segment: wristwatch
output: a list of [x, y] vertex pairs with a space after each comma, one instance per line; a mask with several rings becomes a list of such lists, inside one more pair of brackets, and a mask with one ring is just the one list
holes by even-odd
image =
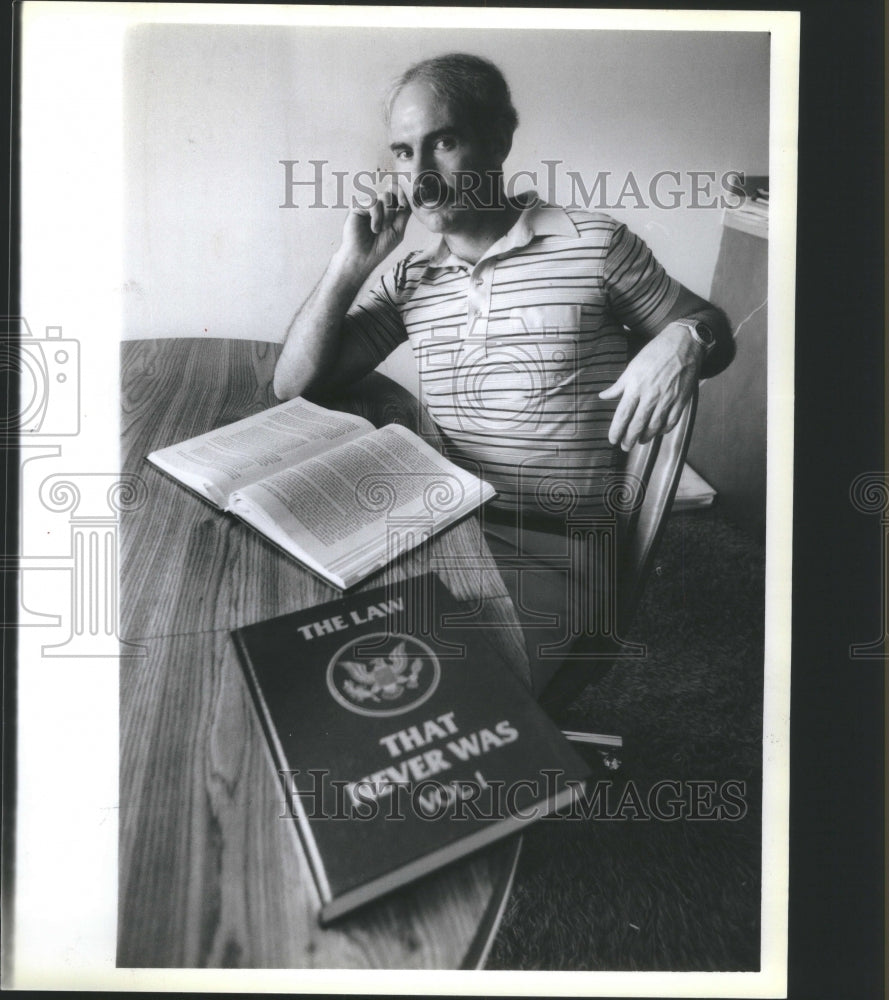
[[694, 341], [703, 348], [705, 355], [710, 353], [716, 345], [716, 338], [710, 326], [700, 320], [688, 319], [681, 319], [676, 321], [680, 325], [684, 326], [689, 332]]

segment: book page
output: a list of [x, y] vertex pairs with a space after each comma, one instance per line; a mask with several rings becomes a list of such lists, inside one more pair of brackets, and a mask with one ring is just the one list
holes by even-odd
[[395, 424], [358, 438], [233, 493], [231, 510], [310, 565], [317, 563], [336, 578], [354, 582], [476, 508], [495, 494], [489, 485], [445, 459], [413, 433]]
[[300, 397], [244, 419], [152, 453], [148, 458], [155, 464], [221, 506], [226, 508], [229, 495], [234, 489], [248, 485], [345, 440], [374, 429], [364, 418], [325, 409]]

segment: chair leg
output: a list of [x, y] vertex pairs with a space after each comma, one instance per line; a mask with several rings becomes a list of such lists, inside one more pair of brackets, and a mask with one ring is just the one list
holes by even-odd
[[622, 761], [618, 755], [623, 746], [623, 740], [620, 736], [597, 733], [582, 732], [562, 729], [562, 735], [567, 741], [581, 746], [589, 746], [595, 748], [605, 768], [613, 771], [620, 768]]
[[542, 708], [557, 722], [563, 711], [578, 698], [588, 685], [597, 685], [611, 669], [614, 664], [610, 661], [595, 662], [580, 664], [564, 664], [550, 680], [538, 700]]
[[563, 728], [561, 721], [564, 710], [583, 693], [588, 686], [600, 683], [613, 666], [613, 662], [608, 660], [582, 664], [565, 664], [558, 670], [544, 690], [539, 700], [540, 705], [562, 730], [563, 735], [569, 742], [594, 746], [602, 760], [604, 767], [609, 770], [616, 770], [622, 765], [618, 753], [623, 744], [621, 736], [579, 732]]

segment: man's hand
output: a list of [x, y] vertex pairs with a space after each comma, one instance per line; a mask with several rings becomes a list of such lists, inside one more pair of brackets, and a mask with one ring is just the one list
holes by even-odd
[[367, 275], [401, 243], [411, 212], [409, 200], [396, 179], [389, 176], [387, 188], [376, 195], [372, 205], [351, 209], [344, 227], [342, 244], [338, 253], [341, 261], [353, 269]]
[[658, 435], [670, 431], [676, 424], [697, 382], [703, 357], [703, 348], [694, 340], [686, 326], [671, 323], [646, 344], [632, 360], [617, 381], [598, 395], [603, 400], [620, 399], [609, 430], [609, 441], [628, 452], [638, 441], [644, 443]]
[[350, 212], [345, 224], [342, 244], [333, 256], [319, 283], [296, 313], [288, 329], [284, 345], [275, 369], [273, 388], [279, 399], [287, 399], [303, 394], [306, 390], [351, 383], [374, 368], [378, 359], [356, 338], [342, 337], [343, 320], [361, 286], [377, 265], [383, 261], [402, 240], [410, 213], [408, 200], [397, 186], [390, 184], [386, 191], [376, 196], [372, 204]]

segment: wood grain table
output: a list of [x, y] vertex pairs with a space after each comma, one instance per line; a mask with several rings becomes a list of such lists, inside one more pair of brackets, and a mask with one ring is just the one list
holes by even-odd
[[[270, 383], [279, 347], [265, 342], [202, 339], [134, 340], [122, 345], [122, 460], [126, 502], [120, 515], [121, 565], [120, 807], [118, 965], [124, 967], [344, 968], [422, 969], [472, 967], [483, 963], [508, 894], [519, 849], [519, 838], [509, 839], [407, 887], [322, 930], [318, 924], [316, 892], [280, 787], [270, 763], [228, 632], [232, 628], [334, 599], [340, 593], [290, 560], [252, 530], [186, 491], [143, 460], [148, 453], [276, 404]], [[502, 652], [527, 679], [527, 664], [513, 609], [474, 518], [467, 518], [424, 547], [363, 582], [361, 590], [434, 569], [457, 597], [471, 602]], [[335, 403], [383, 424], [392, 418], [410, 422], [410, 395], [376, 374]]]

